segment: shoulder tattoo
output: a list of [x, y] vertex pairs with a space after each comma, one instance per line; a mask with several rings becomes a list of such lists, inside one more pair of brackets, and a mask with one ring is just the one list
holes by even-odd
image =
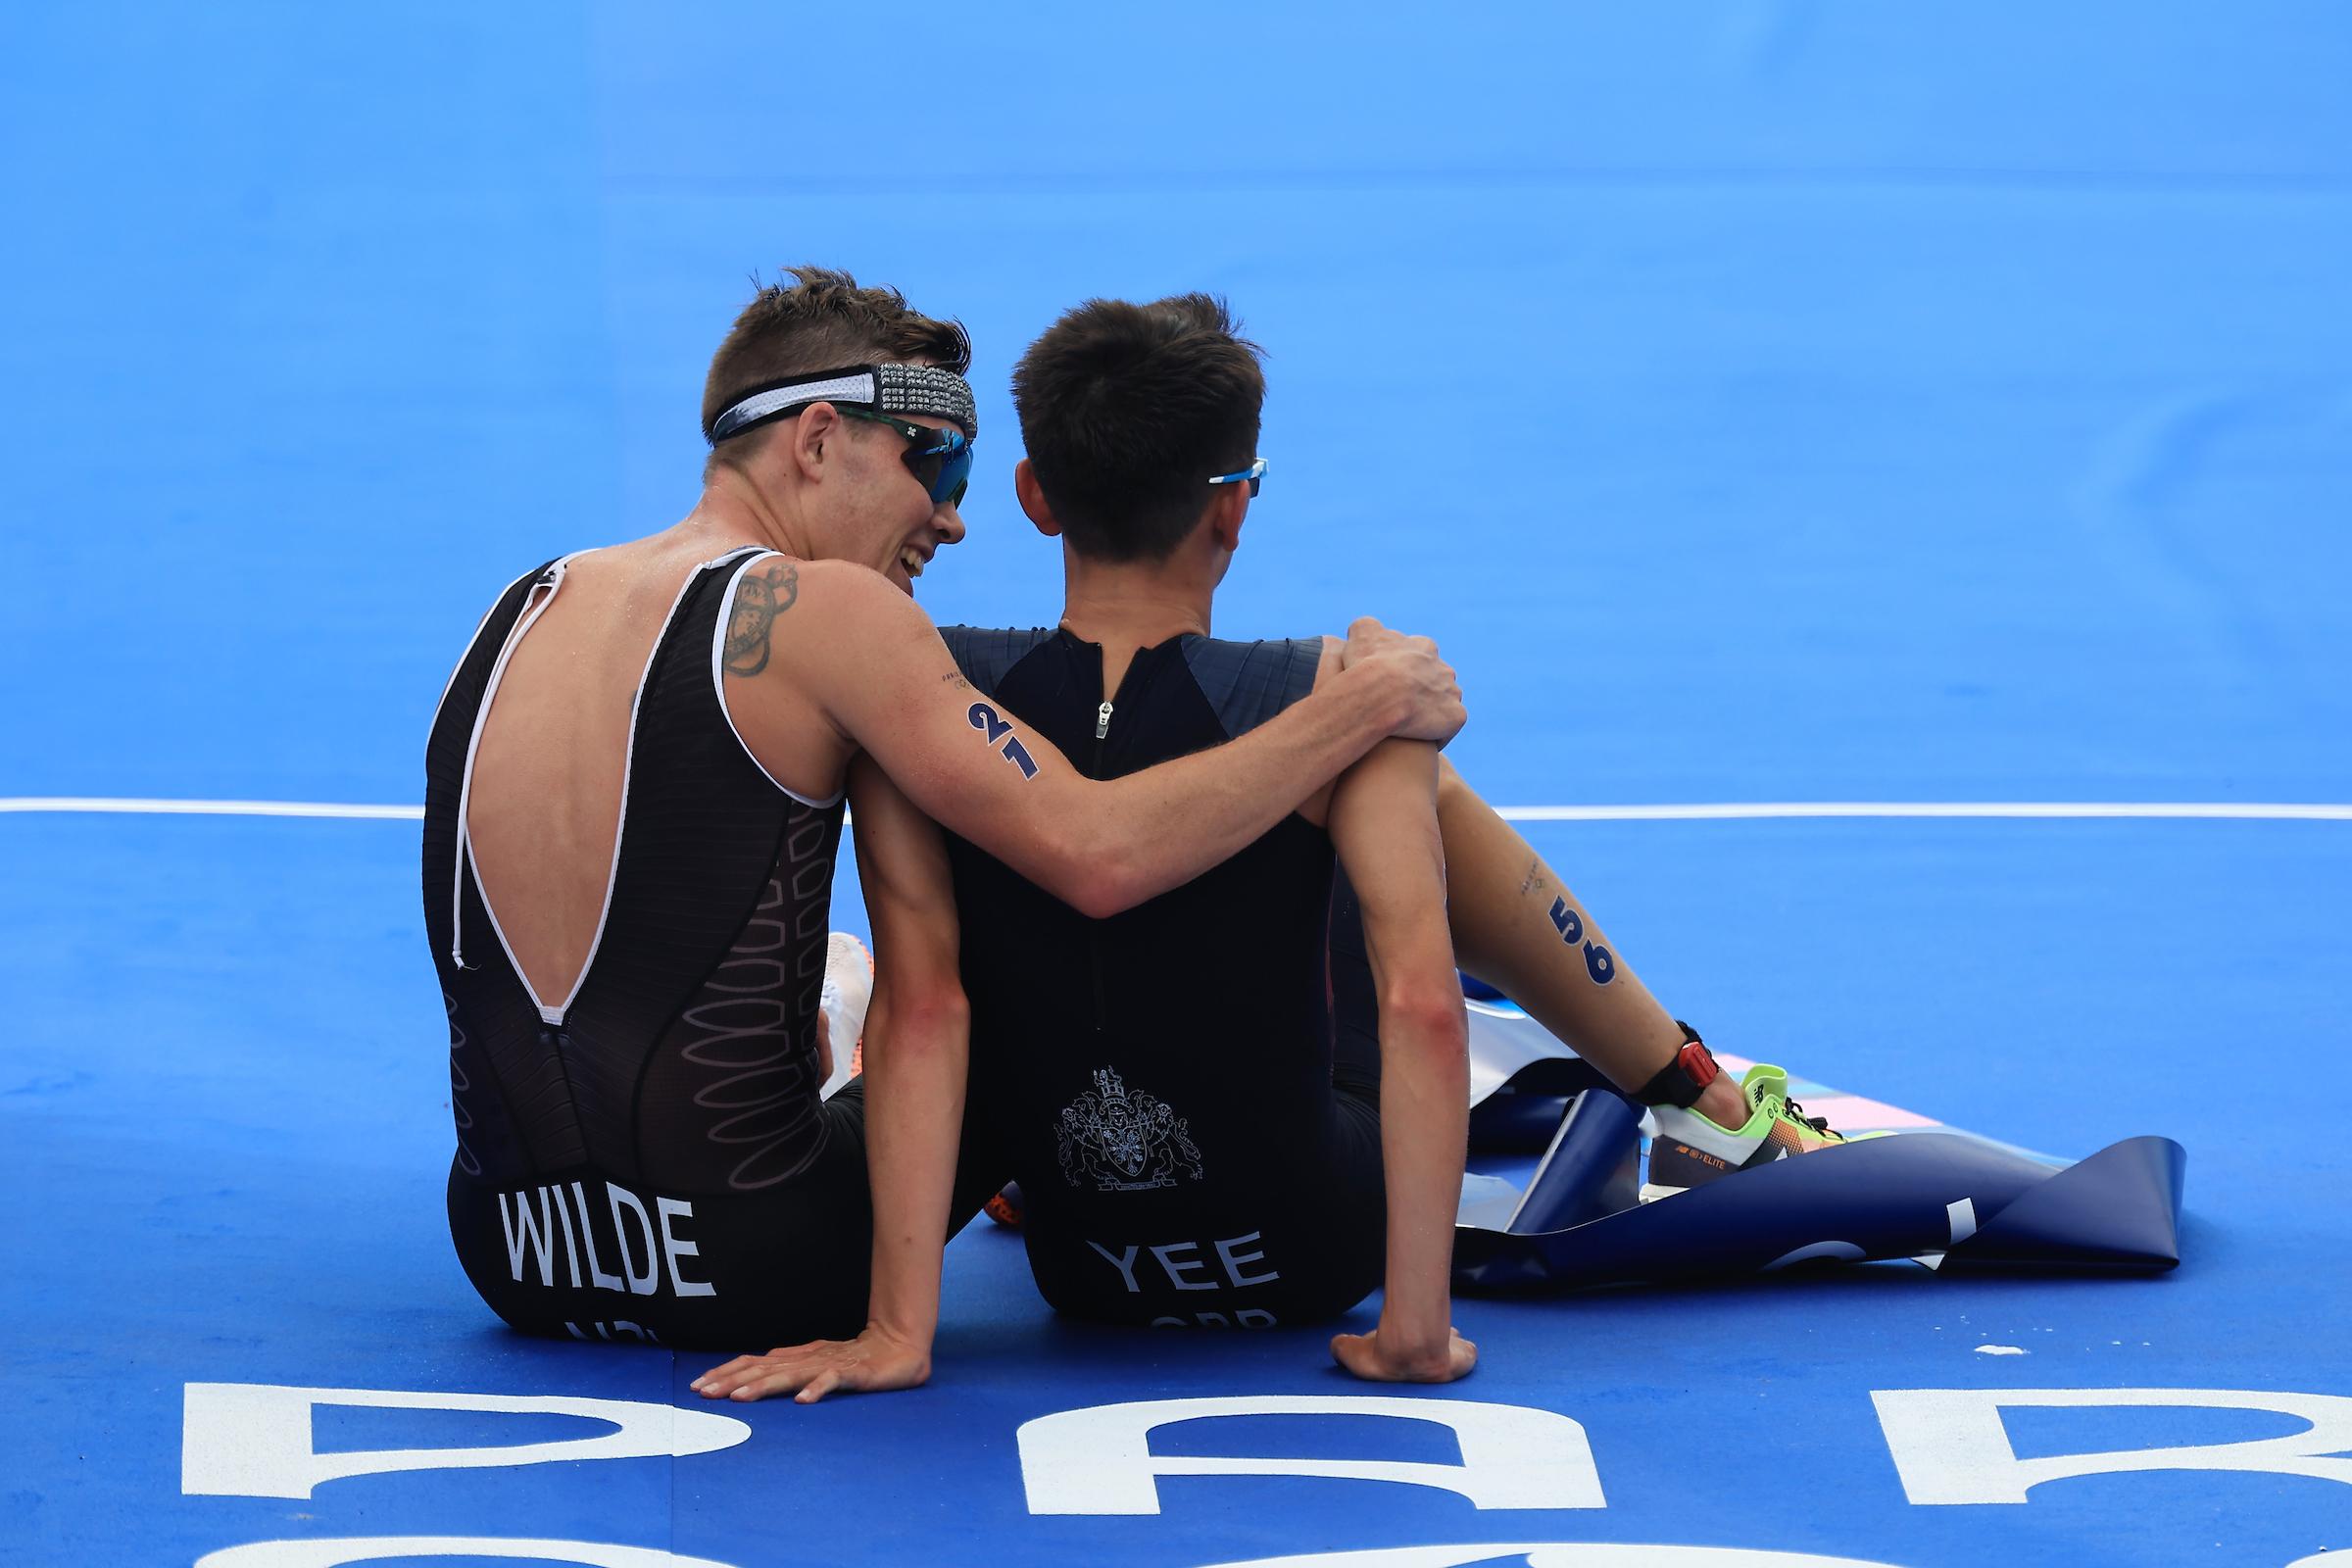
[[739, 582], [726, 632], [723, 655], [724, 668], [731, 673], [753, 677], [762, 672], [769, 662], [772, 627], [776, 619], [795, 605], [798, 595], [797, 564], [778, 561], [761, 569], [748, 572]]

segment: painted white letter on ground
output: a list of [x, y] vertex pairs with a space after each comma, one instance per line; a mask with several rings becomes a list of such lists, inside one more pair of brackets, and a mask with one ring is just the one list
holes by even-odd
[[[1884, 1433], [1907, 1496], [1913, 1504], [2025, 1503], [2030, 1488], [2049, 1481], [2088, 1475], [2169, 1470], [2239, 1471], [2305, 1476], [2352, 1485], [2352, 1458], [2329, 1457], [2352, 1447], [2352, 1397], [2325, 1395], [2195, 1389], [2038, 1390], [1873, 1390]], [[2164, 1446], [2019, 1459], [2011, 1445], [2000, 1413], [2004, 1407], [2184, 1407], [2263, 1410], [2309, 1421], [2308, 1430], [2287, 1436], [2225, 1444]]]
[[[550, 1396], [527, 1396], [200, 1383], [185, 1385], [183, 1434], [183, 1494], [306, 1498], [323, 1482], [361, 1475], [412, 1470], [514, 1466], [553, 1461], [688, 1456], [730, 1447], [749, 1439], [751, 1428], [736, 1418], [651, 1402]], [[364, 1407], [570, 1415], [610, 1423], [618, 1430], [576, 1439], [507, 1446], [317, 1453], [313, 1442], [313, 1408], [320, 1404]]]
[[1889, 1568], [1877, 1561], [1768, 1549], [1620, 1543], [1488, 1543], [1453, 1545], [1423, 1545], [1318, 1552], [1213, 1565], [1217, 1568], [1518, 1568], [1509, 1560], [1518, 1558], [1526, 1568]]
[[[1044, 1515], [1151, 1515], [1161, 1511], [1155, 1483], [1158, 1476], [1243, 1475], [1348, 1478], [1434, 1488], [1458, 1494], [1480, 1509], [1603, 1508], [1601, 1486], [1584, 1431], [1576, 1421], [1550, 1411], [1477, 1401], [1368, 1396], [1187, 1398], [1108, 1404], [1060, 1412], [1024, 1423], [1016, 1435], [1030, 1513]], [[1151, 1430], [1172, 1422], [1244, 1415], [1375, 1416], [1446, 1425], [1456, 1434], [1462, 1456], [1461, 1464], [1349, 1459], [1152, 1455], [1148, 1445]]]
[[346, 1565], [395, 1558], [438, 1557], [517, 1559], [581, 1565], [585, 1568], [732, 1568], [715, 1560], [675, 1554], [665, 1549], [571, 1541], [456, 1537], [378, 1537], [263, 1542], [223, 1548], [199, 1558], [193, 1568], [342, 1568]]

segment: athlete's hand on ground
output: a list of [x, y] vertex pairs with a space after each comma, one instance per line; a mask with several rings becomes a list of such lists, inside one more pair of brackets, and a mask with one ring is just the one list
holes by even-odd
[[927, 1380], [931, 1362], [927, 1350], [905, 1342], [890, 1332], [871, 1326], [852, 1341], [821, 1341], [776, 1349], [762, 1356], [740, 1356], [700, 1376], [690, 1387], [707, 1398], [755, 1399], [791, 1393], [800, 1403], [811, 1403], [834, 1392], [878, 1392], [918, 1387]]
[[1428, 638], [1401, 634], [1367, 616], [1352, 622], [1341, 657], [1342, 669], [1373, 662], [1386, 662], [1407, 696], [1411, 708], [1405, 721], [1392, 733], [1401, 738], [1431, 741], [1443, 746], [1465, 724], [1467, 715], [1454, 670], [1439, 655], [1435, 642]]
[[1447, 1383], [1464, 1377], [1476, 1366], [1477, 1348], [1448, 1327], [1448, 1344], [1440, 1350], [1407, 1353], [1382, 1338], [1380, 1330], [1368, 1335], [1340, 1334], [1331, 1341], [1332, 1353], [1341, 1366], [1359, 1379], [1382, 1382]]

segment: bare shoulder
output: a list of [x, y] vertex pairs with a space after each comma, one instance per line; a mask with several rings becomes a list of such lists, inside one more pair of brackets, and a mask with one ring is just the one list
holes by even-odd
[[841, 561], [808, 561], [777, 555], [757, 559], [741, 573], [730, 605], [722, 657], [727, 672], [741, 676], [757, 676], [767, 669], [779, 641], [812, 633], [830, 642], [844, 626], [855, 626], [862, 639], [928, 632], [932, 623], [911, 599], [871, 568]]

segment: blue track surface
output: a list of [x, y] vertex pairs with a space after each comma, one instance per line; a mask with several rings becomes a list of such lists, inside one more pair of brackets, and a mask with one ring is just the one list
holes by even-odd
[[[1631, 7], [1024, 9], [1017, 18], [664, 7], [17, 6], [0, 13], [0, 406], [9, 439], [0, 557], [0, 795], [415, 802], [423, 724], [461, 642], [500, 583], [558, 550], [650, 531], [692, 504], [701, 367], [755, 271], [808, 259], [852, 267], [972, 327], [983, 428], [969, 540], [922, 584], [940, 619], [1051, 621], [1057, 559], [1010, 505], [1009, 363], [1057, 311], [1085, 296], [1223, 290], [1271, 352], [1267, 489], [1220, 607], [1224, 635], [1298, 634], [1371, 612], [1442, 638], [1473, 699], [1456, 759], [1494, 801], [2352, 801], [2352, 18], [2339, 8], [1690, 3]], [[1729, 1049], [2028, 1147], [2072, 1153], [2150, 1131], [2190, 1149], [2182, 1269], [2159, 1281], [1959, 1281], [1914, 1269], [1460, 1307], [1483, 1368], [1446, 1396], [1557, 1412], [1584, 1426], [1606, 1507], [1478, 1508], [1451, 1493], [1364, 1479], [1173, 1476], [1148, 1516], [1033, 1514], [1015, 1430], [1038, 1416], [1124, 1399], [1373, 1393], [1327, 1368], [1316, 1333], [1141, 1338], [1059, 1326], [1034, 1300], [1015, 1242], [988, 1231], [956, 1244], [936, 1381], [909, 1396], [736, 1410], [751, 1440], [708, 1454], [357, 1476], [299, 1498], [182, 1492], [184, 1388], [208, 1383], [613, 1398], [691, 1407], [696, 1357], [520, 1342], [495, 1328], [451, 1260], [440, 1213], [447, 1090], [409, 824], [0, 812], [0, 1169], [8, 1183], [0, 1563], [181, 1563], [247, 1543], [355, 1537], [526, 1537], [633, 1545], [722, 1563], [1193, 1564], [1438, 1543], [1626, 1542], [1801, 1551], [1925, 1568], [1986, 1562], [2279, 1564], [2352, 1542], [2352, 1463], [2303, 1474], [2160, 1472], [2050, 1481], [2022, 1505], [1910, 1502], [1873, 1391], [2191, 1389], [2352, 1397], [2352, 1174], [2333, 1124], [2351, 957], [2352, 822], [1738, 821], [1530, 825], [1655, 990]], [[1453, 1438], [1426, 1422], [1289, 1415], [1161, 1428], [1152, 1451], [1458, 1462]], [[2192, 1409], [2010, 1411], [2019, 1457], [2287, 1435], [2290, 1415]], [[320, 1408], [318, 1451], [552, 1441], [605, 1429], [573, 1417]]]

